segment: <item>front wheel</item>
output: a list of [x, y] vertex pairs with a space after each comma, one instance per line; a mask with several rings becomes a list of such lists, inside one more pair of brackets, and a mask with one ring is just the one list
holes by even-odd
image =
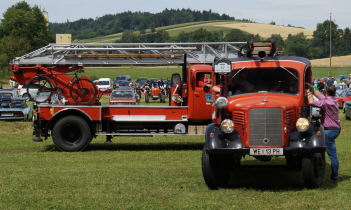
[[230, 176], [230, 170], [226, 167], [225, 163], [225, 159], [220, 156], [216, 155], [210, 155], [204, 150], [203, 149], [202, 156], [202, 171], [204, 180], [209, 189], [217, 189], [220, 187], [224, 187], [228, 185]]
[[55, 145], [59, 150], [67, 152], [72, 152], [81, 151], [85, 149], [89, 144], [91, 140], [92, 136], [90, 127], [86, 121], [80, 117], [76, 116], [66, 116], [57, 121], [54, 126], [52, 131], [52, 135], [53, 141]]
[[325, 175], [325, 154], [323, 153], [315, 153], [308, 157], [304, 157], [302, 160], [302, 172], [304, 180], [305, 186], [309, 188], [315, 188], [320, 187], [323, 183]]

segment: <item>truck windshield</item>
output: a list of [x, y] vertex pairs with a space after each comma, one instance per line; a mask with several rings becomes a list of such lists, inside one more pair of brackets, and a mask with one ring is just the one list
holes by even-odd
[[280, 68], [269, 68], [249, 69], [245, 69], [234, 71], [229, 75], [228, 92], [229, 96], [250, 93], [266, 93], [268, 92], [273, 93], [292, 94], [297, 95], [299, 87], [299, 83], [298, 72], [294, 69], [289, 69], [282, 67]]

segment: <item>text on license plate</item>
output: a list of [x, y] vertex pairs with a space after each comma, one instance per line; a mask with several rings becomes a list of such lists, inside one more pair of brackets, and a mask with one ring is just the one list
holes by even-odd
[[12, 116], [13, 116], [13, 113], [2, 113], [1, 116], [7, 117]]
[[250, 155], [254, 156], [265, 155], [270, 156], [268, 155], [279, 156], [283, 155], [283, 148], [250, 148]]

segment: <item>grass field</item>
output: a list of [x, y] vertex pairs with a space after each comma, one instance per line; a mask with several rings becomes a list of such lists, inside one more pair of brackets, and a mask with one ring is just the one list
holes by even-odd
[[[209, 191], [203, 181], [201, 170], [201, 151], [204, 141], [203, 137], [156, 137], [152, 138], [144, 137], [121, 137], [113, 139], [114, 143], [106, 145], [102, 137], [94, 139], [87, 152], [69, 153], [58, 152], [54, 149], [51, 139], [41, 143], [33, 143], [31, 134], [32, 128], [29, 122], [0, 122], [0, 209], [349, 209], [351, 204], [350, 198], [351, 190], [351, 148], [350, 143], [351, 121], [346, 121], [340, 112], [342, 122], [342, 132], [337, 141], [337, 145], [340, 162], [340, 181], [336, 184], [328, 182], [319, 189], [310, 190], [304, 188], [300, 173], [288, 170], [283, 165], [285, 161], [281, 158], [276, 158], [273, 162], [274, 166], [254, 168], [248, 166], [232, 175], [231, 188], [214, 191]], [[324, 77], [328, 75], [328, 68], [314, 68], [314, 76]], [[244, 165], [258, 164], [263, 165], [271, 165], [246, 157], [243, 161]], [[345, 74], [347, 69], [340, 68], [332, 70], [341, 74]], [[111, 70], [92, 70], [95, 74], [107, 73]]]
[[[307, 38], [312, 38], [313, 30], [296, 27], [292, 27], [276, 25], [260, 23], [250, 23], [235, 21], [201, 21], [197, 22], [193, 22], [173, 25], [161, 27], [156, 28], [156, 30], [165, 30], [169, 33], [171, 37], [176, 37], [179, 33], [184, 32], [191, 32], [201, 28], [203, 28], [209, 31], [222, 31], [227, 32], [233, 29], [239, 29], [246, 32], [256, 35], [257, 34], [264, 38], [268, 38], [273, 34], [280, 34], [283, 38], [287, 38], [289, 34], [296, 34], [301, 32], [305, 34]], [[98, 42], [103, 43], [109, 43], [114, 42], [120, 39], [123, 33], [117, 33], [115, 34], [87, 39], [79, 40], [80, 43]], [[144, 31], [149, 34], [152, 30], [148, 29]]]

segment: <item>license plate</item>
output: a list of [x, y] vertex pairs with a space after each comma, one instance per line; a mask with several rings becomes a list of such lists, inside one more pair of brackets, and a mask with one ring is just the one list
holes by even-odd
[[282, 156], [283, 154], [283, 148], [250, 148], [250, 155], [255, 156]]
[[12, 113], [2, 113], [1, 116], [5, 117], [9, 117], [15, 115]]

